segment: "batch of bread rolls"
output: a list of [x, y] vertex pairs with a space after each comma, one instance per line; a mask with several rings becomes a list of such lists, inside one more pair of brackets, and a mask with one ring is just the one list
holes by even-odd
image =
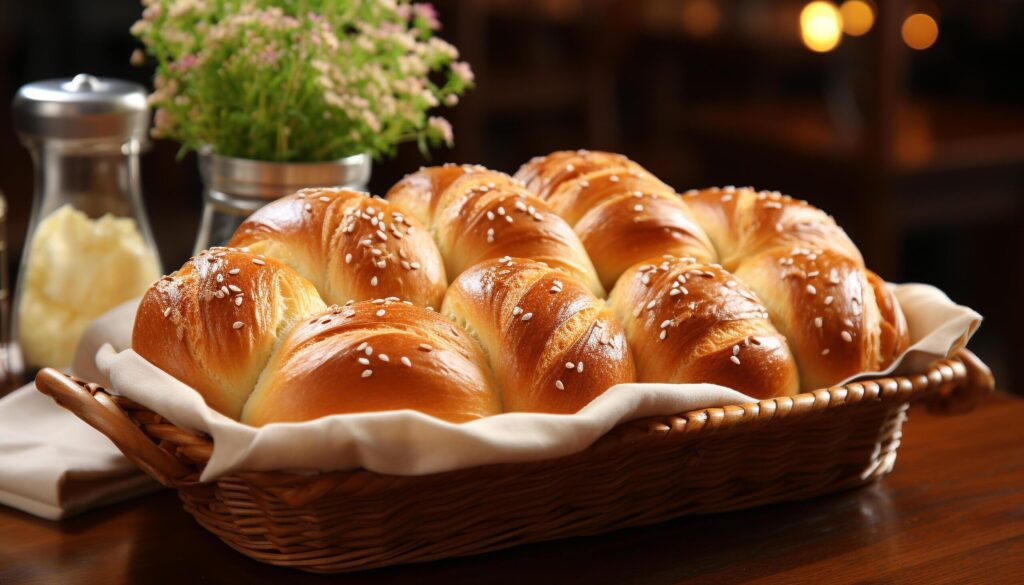
[[633, 382], [716, 383], [762, 399], [826, 387], [857, 373], [885, 368], [909, 346], [906, 319], [883, 280], [866, 268], [856, 247], [830, 216], [801, 200], [749, 188], [713, 188], [679, 194], [624, 155], [580, 150], [557, 152], [530, 160], [513, 176], [476, 166], [448, 165], [420, 169], [395, 185], [384, 199], [345, 189], [308, 189], [278, 200], [257, 211], [241, 225], [227, 247], [207, 250], [152, 285], [137, 309], [132, 348], [150, 362], [198, 391], [211, 408], [249, 425], [309, 420], [332, 414], [412, 409], [456, 424], [504, 412], [574, 413], [614, 385]]

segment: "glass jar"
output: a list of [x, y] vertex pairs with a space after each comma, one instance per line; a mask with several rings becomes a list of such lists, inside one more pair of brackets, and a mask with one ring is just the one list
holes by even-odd
[[212, 247], [226, 244], [236, 229], [248, 215], [273, 200], [293, 193], [301, 188], [323, 188], [344, 187], [365, 191], [371, 175], [371, 158], [364, 153], [333, 161], [310, 163], [280, 163], [222, 156], [208, 150], [200, 153], [199, 162], [204, 188], [204, 207], [193, 253]]
[[82, 74], [71, 80], [50, 80], [29, 84], [19, 89], [12, 106], [19, 138], [32, 154], [35, 170], [34, 201], [16, 288], [14, 306], [14, 334], [28, 370], [44, 366], [68, 367], [80, 334], [93, 319], [122, 302], [141, 295], [160, 274], [159, 258], [143, 206], [139, 174], [139, 155], [148, 145], [149, 111], [143, 86], [115, 79], [104, 79]]

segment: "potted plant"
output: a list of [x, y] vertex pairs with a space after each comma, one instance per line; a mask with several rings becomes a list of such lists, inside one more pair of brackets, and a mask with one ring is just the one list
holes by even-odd
[[205, 206], [196, 250], [225, 242], [241, 219], [266, 202], [302, 187], [321, 186], [365, 187], [369, 179], [371, 159], [392, 156], [401, 142], [417, 141], [421, 150], [453, 141], [449, 122], [428, 112], [439, 106], [453, 106], [474, 80], [469, 64], [459, 61], [456, 48], [433, 34], [441, 26], [433, 6], [400, 0], [143, 0], [144, 12], [131, 31], [145, 46], [131, 56], [135, 65], [155, 60], [154, 90], [148, 99], [156, 110], [153, 136], [179, 141], [182, 153], [197, 150], [204, 184]]

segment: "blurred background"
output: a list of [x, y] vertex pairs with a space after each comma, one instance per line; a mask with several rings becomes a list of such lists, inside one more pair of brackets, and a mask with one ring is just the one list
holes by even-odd
[[[440, 34], [456, 45], [475, 70], [478, 85], [451, 114], [457, 145], [426, 160], [410, 145], [394, 160], [375, 163], [371, 189], [377, 194], [422, 164], [471, 161], [511, 173], [531, 156], [567, 147], [624, 152], [680, 191], [710, 185], [746, 185], [779, 190], [808, 200], [835, 215], [864, 251], [869, 265], [889, 280], [927, 282], [941, 287], [955, 300], [978, 309], [987, 319], [971, 347], [995, 370], [1000, 388], [1024, 394], [1024, 347], [1016, 333], [1024, 331], [1024, 308], [1018, 298], [1024, 273], [1024, 0], [837, 0], [446, 0], [435, 3], [445, 27]], [[10, 101], [18, 87], [26, 82], [84, 72], [150, 83], [151, 71], [129, 66], [129, 56], [137, 46], [127, 30], [142, 12], [138, 0], [0, 0], [0, 187], [8, 201], [7, 232], [8, 276], [15, 279], [32, 198], [32, 163], [11, 128]], [[145, 199], [165, 267], [178, 267], [190, 254], [201, 209], [201, 187], [193, 155], [178, 159], [175, 144], [158, 141], [142, 161]]]

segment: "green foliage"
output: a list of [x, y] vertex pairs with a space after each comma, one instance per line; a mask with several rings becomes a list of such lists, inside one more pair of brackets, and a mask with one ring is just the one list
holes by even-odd
[[393, 155], [400, 142], [415, 141], [424, 149], [451, 141], [451, 127], [444, 118], [427, 115], [432, 107], [457, 105], [459, 96], [473, 84], [473, 73], [454, 47], [432, 34], [440, 25], [432, 6], [400, 0], [144, 0], [144, 15], [131, 29], [146, 49], [133, 55], [133, 63], [143, 63], [146, 55], [157, 63], [150, 103], [157, 109], [153, 136], [179, 140], [183, 152], [208, 146], [221, 155], [260, 160], [304, 162], [331, 160], [367, 152], [376, 158]]

